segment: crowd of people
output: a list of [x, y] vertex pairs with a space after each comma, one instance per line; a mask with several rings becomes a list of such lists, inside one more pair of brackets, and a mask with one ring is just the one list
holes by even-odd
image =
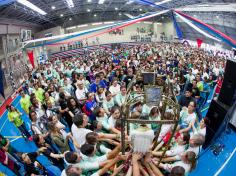
[[[193, 171], [196, 165], [198, 156], [205, 139], [207, 121], [201, 114], [201, 110], [206, 102], [211, 91], [215, 88], [215, 97], [219, 93], [222, 83], [225, 64], [225, 59], [213, 55], [202, 50], [177, 44], [150, 43], [137, 45], [130, 48], [119, 48], [112, 50], [101, 49], [92, 52], [88, 55], [69, 58], [60, 58], [48, 60], [46, 64], [38, 66], [37, 70], [24, 75], [22, 85], [20, 105], [31, 122], [31, 134], [28, 130], [22, 118], [22, 113], [12, 105], [7, 106], [8, 118], [22, 134], [26, 141], [33, 141], [39, 149], [35, 152], [23, 153], [13, 145], [4, 136], [0, 136], [0, 162], [11, 170], [17, 175], [25, 174], [30, 176], [37, 175], [53, 175], [72, 176], [86, 175], [90, 176], [107, 175], [149, 175], [154, 176], [158, 175], [183, 176]], [[127, 87], [139, 70], [155, 70], [156, 75], [161, 77], [163, 82], [171, 82], [181, 108], [179, 124], [173, 138], [169, 142], [174, 124], [153, 124], [148, 125], [134, 123], [130, 125], [130, 134], [147, 133], [151, 141], [148, 152], [137, 152], [137, 146], [132, 146], [131, 138], [127, 133], [125, 137], [126, 147], [125, 154], [121, 154], [121, 108], [125, 101], [127, 94]], [[160, 105], [150, 107], [141, 99], [132, 108], [129, 117], [135, 119], [158, 120], [174, 119], [171, 109], [166, 108], [164, 113]], [[131, 86], [131, 96], [144, 91], [144, 83], [140, 81]], [[51, 164], [46, 166], [37, 159], [41, 155], [45, 156]], [[160, 136], [154, 138], [158, 130]], [[25, 169], [18, 169], [23, 165]], [[159, 160], [164, 155], [163, 160]]]

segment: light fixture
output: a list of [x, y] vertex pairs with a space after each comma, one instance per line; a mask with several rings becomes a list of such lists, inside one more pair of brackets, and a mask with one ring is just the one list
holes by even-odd
[[144, 21], [144, 24], [152, 24], [152, 22], [148, 21]]
[[76, 26], [72, 26], [74, 27], [69, 27], [65, 29], [67, 30], [71, 30], [76, 28]]
[[109, 22], [104, 22], [104, 24], [114, 24], [116, 22], [112, 21], [107, 21]]
[[160, 2], [157, 2], [154, 4], [159, 5], [172, 1], [173, 0], [164, 0]]
[[218, 19], [219, 17], [217, 14], [216, 18]]
[[140, 11], [142, 11], [141, 7], [139, 10]]
[[63, 17], [65, 15], [61, 14], [60, 13], [60, 17]]
[[164, 19], [164, 16], [160, 17], [163, 19]]
[[98, 14], [94, 14], [94, 17], [98, 16], [96, 15]]
[[105, 1], [106, 0], [99, 0], [98, 4], [103, 4]]
[[92, 23], [93, 26], [104, 24], [102, 22], [98, 22], [96, 23]]
[[120, 16], [123, 14], [119, 13], [119, 17]]
[[79, 25], [77, 26], [78, 28], [87, 27], [88, 25], [89, 24], [85, 24], [83, 25]]
[[69, 8], [73, 8], [74, 6], [73, 0], [66, 0], [66, 2]]
[[118, 10], [117, 6], [116, 8], [115, 6], [115, 10]]
[[72, 21], [72, 18], [69, 18], [70, 21]]
[[17, 2], [22, 3], [20, 4], [24, 5], [29, 8], [37, 12], [42, 15], [46, 15], [47, 13], [36, 6], [30, 2], [26, 0], [17, 0]]
[[132, 19], [136, 18], [130, 14], [124, 13], [124, 16], [125, 14], [128, 18]]
[[53, 11], [56, 7], [55, 6], [51, 6], [51, 8]]
[[89, 3], [93, 0], [89, 0], [87, 2]]
[[89, 9], [87, 9], [87, 12], [91, 12], [91, 10]]

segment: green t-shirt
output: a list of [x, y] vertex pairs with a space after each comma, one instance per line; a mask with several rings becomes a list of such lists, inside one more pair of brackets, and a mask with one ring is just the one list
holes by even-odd
[[203, 90], [203, 85], [202, 81], [201, 81], [197, 83], [197, 87], [201, 93]]
[[20, 101], [21, 106], [24, 111], [28, 114], [29, 114], [29, 108], [31, 105], [30, 96], [29, 95], [25, 95], [25, 97], [22, 97]]
[[22, 125], [23, 123], [23, 121], [20, 114], [16, 111], [12, 111], [14, 112], [10, 112], [9, 111], [8, 116], [9, 121], [13, 122], [16, 127], [18, 127]]
[[35, 90], [35, 95], [38, 100], [42, 103], [44, 100], [44, 90], [42, 88], [38, 88], [38, 90]]

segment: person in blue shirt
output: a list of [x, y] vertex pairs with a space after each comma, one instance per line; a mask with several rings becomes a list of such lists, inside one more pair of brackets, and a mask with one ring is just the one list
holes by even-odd
[[101, 86], [102, 88], [106, 88], [106, 83], [105, 85], [104, 81], [102, 81], [99, 74], [96, 74], [95, 77], [95, 82], [90, 85], [89, 90], [91, 92], [96, 93], [98, 86]]
[[100, 77], [100, 80], [99, 85], [104, 88], [107, 88], [108, 87], [108, 83], [106, 79], [104, 78], [105, 76], [103, 72], [101, 72], [99, 73]]
[[96, 117], [93, 112], [95, 108], [97, 105], [96, 100], [95, 102], [94, 94], [93, 92], [89, 92], [87, 95], [87, 100], [85, 104], [82, 109], [85, 114], [89, 117], [90, 122], [94, 122], [92, 121], [96, 120]]

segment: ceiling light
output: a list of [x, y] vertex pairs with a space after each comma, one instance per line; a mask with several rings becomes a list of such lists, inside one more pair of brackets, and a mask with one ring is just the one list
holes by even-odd
[[24, 5], [29, 8], [37, 12], [42, 15], [46, 15], [47, 13], [36, 6], [30, 2], [26, 0], [17, 0], [17, 2], [22, 3], [20, 4]]
[[164, 0], [160, 2], [157, 2], [154, 4], [159, 5], [172, 1], [173, 0]]
[[98, 16], [96, 15], [98, 14], [94, 14], [94, 17]]
[[73, 8], [74, 6], [73, 0], [66, 0], [67, 3], [69, 8]]
[[63, 17], [65, 15], [61, 14], [60, 13], [60, 17]]
[[79, 25], [77, 26], [78, 28], [87, 27], [88, 25], [89, 24], [85, 24], [83, 25]]
[[106, 0], [99, 0], [98, 4], [103, 4], [105, 1]]
[[136, 18], [130, 14], [125, 13], [124, 16], [125, 14], [128, 18], [132, 19]]
[[160, 17], [163, 19], [164, 19], [164, 16]]
[[104, 22], [104, 24], [114, 24], [114, 21], [110, 21], [108, 22]]
[[86, 2], [90, 2], [89, 3], [93, 0], [89, 0]]
[[87, 12], [91, 12], [91, 10], [89, 9], [87, 9]]
[[93, 26], [98, 25], [104, 24], [102, 22], [98, 22], [96, 23], [92, 23]]
[[144, 21], [144, 24], [152, 24], [152, 22], [148, 21]]
[[140, 11], [142, 11], [141, 7], [139, 10]]
[[119, 13], [119, 17], [120, 16], [123, 14]]
[[217, 14], [216, 18], [218, 19], [219, 17]]
[[72, 21], [72, 18], [69, 18], [70, 21]]
[[115, 6], [115, 10], [118, 10], [117, 6], [116, 8]]
[[71, 30], [76, 28], [76, 26], [72, 26], [74, 27], [69, 27], [65, 29], [67, 30]]
[[52, 6], [51, 9], [53, 10], [57, 7], [54, 6]]

